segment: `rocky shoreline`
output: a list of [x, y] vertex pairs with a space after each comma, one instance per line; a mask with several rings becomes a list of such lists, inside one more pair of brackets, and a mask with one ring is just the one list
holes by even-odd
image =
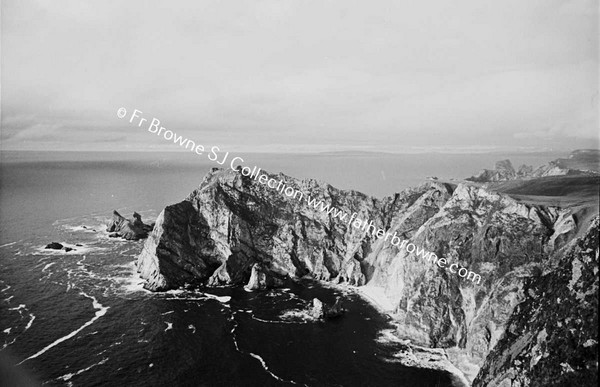
[[[438, 348], [429, 348], [423, 345], [420, 345], [407, 338], [401, 338], [394, 330], [389, 330], [382, 333], [386, 341], [396, 343], [399, 348], [395, 358], [398, 363], [408, 367], [421, 368], [445, 372], [451, 375], [452, 383], [453, 387], [466, 387], [471, 385], [464, 372], [455, 365], [450, 359], [446, 350]], [[321, 281], [320, 284], [325, 287], [329, 287], [342, 292], [350, 292], [360, 297], [371, 305], [381, 314], [388, 317], [392, 323], [398, 324], [394, 315], [394, 311], [391, 303], [384, 294], [382, 289], [366, 286], [358, 287], [354, 286], [336, 285]], [[471, 381], [476, 375], [470, 374]]]

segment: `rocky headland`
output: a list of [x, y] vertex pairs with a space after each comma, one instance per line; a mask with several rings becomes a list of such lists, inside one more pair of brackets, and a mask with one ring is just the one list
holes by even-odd
[[344, 191], [313, 179], [299, 180], [280, 174], [268, 176], [350, 214], [357, 213], [360, 218], [372, 220], [377, 227], [397, 234], [417, 245], [481, 274], [483, 280], [476, 284], [422, 260], [412, 254], [301, 201], [284, 195], [237, 171], [213, 169], [185, 200], [166, 207], [161, 213], [138, 258], [137, 266], [149, 290], [162, 291], [186, 285], [216, 286], [225, 284], [244, 285], [249, 289], [263, 289], [280, 285], [291, 279], [305, 277], [332, 283], [378, 288], [385, 297], [397, 326], [394, 336], [408, 344], [404, 360], [412, 359], [421, 366], [428, 367], [426, 359], [435, 351], [435, 367], [455, 372], [462, 379], [479, 386], [544, 385], [550, 380], [566, 383], [597, 378], [598, 204], [592, 188], [592, 197], [579, 198], [576, 206], [554, 206], [518, 197], [472, 182], [455, 184], [431, 181], [382, 199], [370, 197], [355, 191]]
[[478, 182], [494, 182], [507, 181], [517, 179], [528, 179], [552, 176], [568, 176], [577, 175], [600, 176], [600, 150], [592, 149], [584, 149], [573, 151], [568, 158], [561, 158], [550, 162], [546, 165], [534, 169], [531, 165], [522, 165], [516, 170], [509, 159], [497, 161], [494, 170], [484, 169], [477, 175], [467, 178], [467, 180]]

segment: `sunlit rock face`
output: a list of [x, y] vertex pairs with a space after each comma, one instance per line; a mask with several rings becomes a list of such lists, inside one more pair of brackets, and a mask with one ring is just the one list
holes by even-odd
[[[213, 169], [186, 199], [163, 210], [138, 259], [138, 268], [149, 290], [161, 291], [189, 284], [215, 286], [227, 284], [244, 285], [252, 291], [280, 285], [285, 278], [311, 277], [318, 280], [361, 286], [380, 286], [395, 308], [393, 315], [398, 322], [398, 335], [425, 346], [445, 348], [449, 358], [473, 381], [489, 353], [503, 340], [509, 340], [505, 333], [508, 322], [528, 296], [528, 289], [545, 274], [559, 267], [566, 254], [578, 241], [575, 237], [582, 227], [570, 210], [538, 205], [528, 205], [474, 184], [453, 184], [430, 182], [383, 199], [374, 198], [355, 191], [345, 191], [311, 179], [299, 180], [280, 174], [267, 174], [267, 178], [342, 210], [347, 216], [343, 219], [307, 203], [307, 199], [289, 196], [236, 171]], [[376, 227], [447, 259], [448, 265], [443, 268], [381, 238], [374, 237], [367, 227], [356, 227], [348, 220], [355, 219], [366, 220]], [[452, 262], [480, 275], [477, 280], [463, 278], [447, 269]]]

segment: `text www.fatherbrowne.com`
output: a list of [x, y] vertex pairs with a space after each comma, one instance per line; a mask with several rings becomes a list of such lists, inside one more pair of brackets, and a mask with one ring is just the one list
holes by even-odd
[[[241, 173], [282, 194], [300, 201], [305, 201], [310, 206], [335, 218], [345, 222], [355, 228], [363, 231], [370, 232], [372, 236], [389, 242], [400, 249], [404, 249], [409, 253], [435, 264], [442, 268], [447, 268], [453, 273], [479, 284], [481, 280], [480, 275], [465, 268], [456, 263], [450, 264], [447, 258], [439, 257], [434, 253], [418, 247], [407, 240], [402, 240], [395, 232], [392, 234], [376, 227], [371, 220], [361, 220], [356, 212], [349, 215], [345, 212], [308, 195], [293, 187], [287, 186], [280, 180], [276, 180], [265, 174], [260, 174], [261, 168], [245, 166], [241, 169]], [[154, 118], [150, 121], [142, 117], [143, 112], [135, 109], [129, 119], [129, 123], [136, 123], [139, 128], [148, 124], [148, 131], [176, 144], [201, 156], [206, 150], [204, 146], [162, 127], [158, 119]], [[217, 146], [212, 146], [208, 155], [208, 159], [220, 165], [224, 165], [229, 156], [229, 152], [225, 153], [219, 162], [221, 149]], [[232, 170], [237, 171], [244, 161], [241, 157], [232, 157], [229, 165]], [[126, 117], [128, 111], [124, 108], [119, 108], [116, 115], [121, 119]]]

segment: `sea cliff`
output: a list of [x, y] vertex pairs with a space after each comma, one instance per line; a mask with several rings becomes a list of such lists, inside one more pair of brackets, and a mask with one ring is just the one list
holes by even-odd
[[[598, 241], [589, 239], [598, 226], [588, 210], [532, 204], [469, 182], [457, 184], [432, 181], [383, 199], [374, 198], [355, 191], [344, 191], [313, 179], [299, 180], [281, 174], [268, 176], [349, 214], [355, 213], [362, 219], [371, 219], [376, 227], [399, 235], [415, 244], [481, 274], [481, 283], [469, 281], [403, 250], [306, 203], [280, 193], [237, 171], [213, 169], [186, 199], [162, 210], [138, 260], [138, 268], [149, 290], [162, 291], [185, 285], [208, 285], [237, 284], [256, 289], [256, 284], [277, 284], [283, 277], [296, 278], [307, 276], [332, 283], [380, 288], [393, 308], [392, 314], [398, 324], [396, 335], [420, 346], [445, 349], [450, 360], [472, 381], [484, 385], [501, 385], [523, 369], [508, 366], [504, 350], [513, 352], [523, 336], [507, 333], [507, 327], [524, 323], [517, 318], [521, 305], [535, 305], [530, 293], [533, 286], [544, 286], [540, 281], [569, 264], [569, 257], [578, 256], [576, 250], [584, 238], [596, 259], [587, 270], [597, 270]], [[540, 314], [532, 316], [548, 323], [565, 319], [561, 315]], [[580, 335], [589, 336], [588, 347], [597, 352], [597, 337], [586, 331]], [[561, 352], [549, 355], [560, 364]], [[585, 277], [579, 276], [573, 280], [575, 288]], [[597, 320], [597, 302], [591, 308]]]

